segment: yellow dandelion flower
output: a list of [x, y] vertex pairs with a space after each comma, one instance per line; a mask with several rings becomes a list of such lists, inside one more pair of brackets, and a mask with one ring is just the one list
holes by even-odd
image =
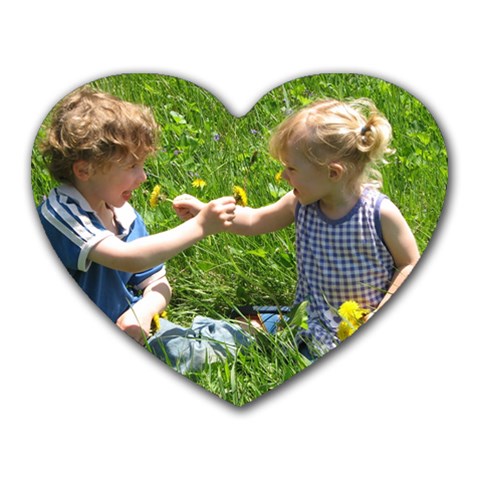
[[339, 325], [337, 332], [337, 336], [339, 340], [343, 342], [343, 341], [354, 333], [358, 328], [358, 326], [355, 326], [351, 324], [348, 320], [342, 320]]
[[193, 180], [192, 185], [195, 188], [203, 189], [206, 185], [206, 181], [200, 178], [197, 178]]
[[157, 206], [159, 202], [160, 192], [161, 188], [160, 185], [156, 185], [153, 189], [151, 194], [150, 196], [149, 203], [152, 208], [156, 207]]
[[151, 333], [154, 333], [160, 329], [160, 316], [157, 312], [153, 317], [152, 319], [151, 326]]
[[234, 186], [233, 189], [233, 195], [235, 199], [237, 204], [240, 206], [246, 206], [247, 204], [247, 195], [245, 191], [242, 187], [238, 186]]
[[282, 178], [283, 170], [280, 170], [280, 171], [276, 173], [274, 178], [276, 183], [280, 183], [282, 180]]
[[370, 311], [364, 308], [360, 307], [357, 302], [350, 300], [343, 303], [338, 310], [339, 316], [346, 320], [355, 325], [361, 325], [363, 317]]
[[160, 313], [156, 313], [153, 317], [151, 323], [151, 333], [153, 334], [159, 330], [160, 326], [161, 318], [167, 318], [167, 314], [166, 311], [164, 311], [159, 314]]

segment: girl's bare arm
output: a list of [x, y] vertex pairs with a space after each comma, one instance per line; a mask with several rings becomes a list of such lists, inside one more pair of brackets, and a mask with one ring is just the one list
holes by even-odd
[[380, 307], [389, 299], [402, 284], [411, 272], [420, 257], [419, 251], [413, 234], [406, 221], [397, 207], [390, 200], [384, 200], [381, 206], [381, 219], [382, 231], [385, 243], [391, 254], [395, 263], [396, 271], [389, 288], [385, 296], [379, 306]]
[[[292, 192], [289, 192], [279, 200], [273, 204], [257, 208], [245, 207], [241, 207], [237, 206], [235, 210], [235, 217], [227, 232], [247, 236], [258, 235], [273, 232], [281, 229], [291, 224], [294, 220], [294, 215], [296, 199]], [[206, 205], [195, 197], [188, 195], [181, 195], [174, 200], [173, 206], [178, 216], [184, 220], [194, 218]]]

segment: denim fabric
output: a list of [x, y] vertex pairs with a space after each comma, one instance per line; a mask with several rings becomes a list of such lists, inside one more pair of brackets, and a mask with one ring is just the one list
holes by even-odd
[[164, 319], [160, 323], [160, 330], [148, 340], [148, 346], [156, 356], [180, 373], [200, 371], [206, 364], [224, 361], [229, 357], [234, 357], [239, 346], [248, 346], [254, 338], [238, 326], [222, 320], [217, 320], [197, 315], [189, 328], [183, 327]]

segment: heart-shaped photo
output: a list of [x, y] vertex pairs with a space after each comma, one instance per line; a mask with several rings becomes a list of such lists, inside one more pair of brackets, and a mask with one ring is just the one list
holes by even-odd
[[271, 90], [244, 117], [235, 117], [208, 91], [180, 78], [155, 74], [126, 74], [103, 78], [80, 87], [59, 101], [41, 124], [32, 152], [32, 189], [40, 221], [53, 249], [52, 261], [60, 262], [89, 300], [98, 306], [99, 321], [108, 321], [170, 367], [231, 404], [242, 406], [273, 389], [338, 347], [367, 322], [380, 321], [377, 315], [410, 275], [430, 242], [443, 208], [448, 178], [447, 151], [439, 126], [425, 106], [407, 91], [381, 79], [355, 74], [320, 74], [296, 79]]

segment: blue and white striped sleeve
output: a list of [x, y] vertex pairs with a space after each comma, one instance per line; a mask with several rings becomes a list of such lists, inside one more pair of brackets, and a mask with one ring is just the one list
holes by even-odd
[[88, 258], [91, 248], [106, 237], [113, 235], [109, 230], [105, 229], [95, 217], [82, 210], [77, 203], [71, 201], [69, 197], [54, 189], [38, 209], [41, 221], [47, 236], [57, 254], [67, 269], [74, 270], [87, 271], [91, 263]]

